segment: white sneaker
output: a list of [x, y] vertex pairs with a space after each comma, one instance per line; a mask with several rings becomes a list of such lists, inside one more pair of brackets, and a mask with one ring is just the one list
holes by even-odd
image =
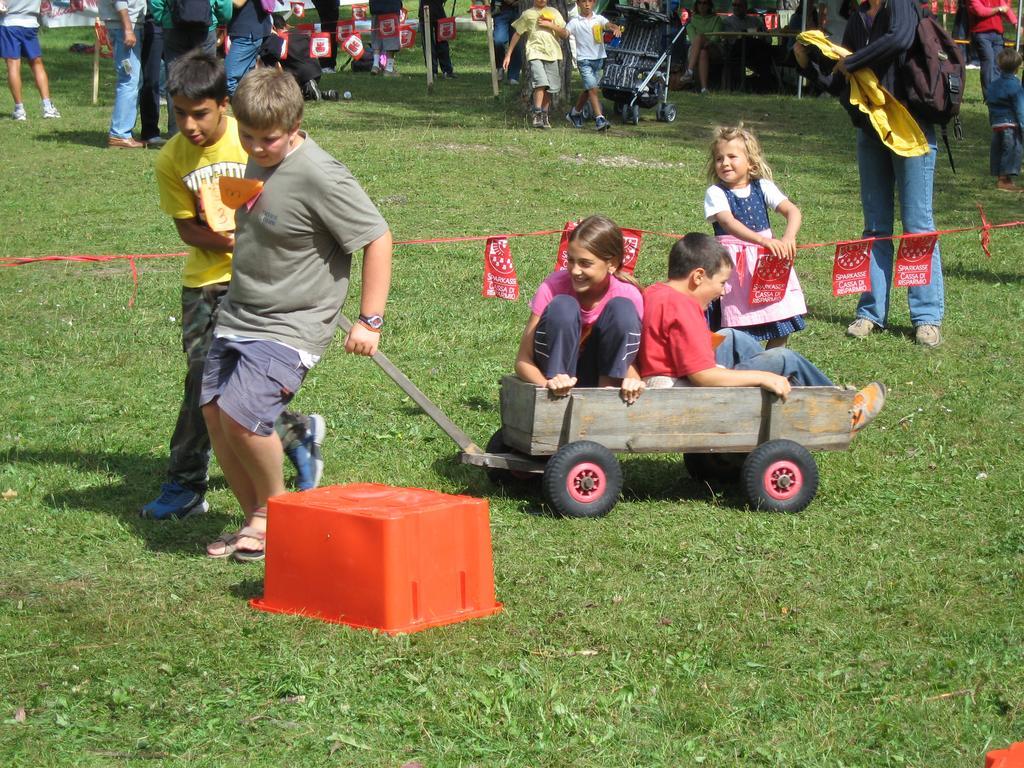
[[43, 110], [43, 119], [52, 119], [61, 118], [61, 114], [59, 112], [52, 104], [48, 107], [44, 105]]
[[27, 114], [25, 109], [23, 105], [21, 106], [16, 106], [12, 114], [12, 119], [16, 121], [27, 121]]

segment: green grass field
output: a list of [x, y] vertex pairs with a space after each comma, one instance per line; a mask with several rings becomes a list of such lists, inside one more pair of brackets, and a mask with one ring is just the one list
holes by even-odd
[[[991, 260], [984, 258], [975, 232], [943, 238], [947, 305], [944, 347], [930, 352], [914, 346], [903, 292], [895, 295], [892, 331], [859, 342], [843, 336], [856, 300], [830, 296], [831, 248], [800, 251], [797, 264], [812, 311], [794, 346], [843, 384], [883, 379], [891, 391], [887, 409], [847, 452], [819, 454], [822, 488], [808, 511], [788, 516], [751, 511], [729, 487], [711, 489], [689, 479], [677, 455], [627, 457], [623, 499], [608, 517], [595, 521], [554, 519], [534, 496], [510, 496], [455, 459], [456, 447], [369, 360], [346, 357], [337, 343], [308, 379], [295, 405], [328, 418], [325, 483], [375, 481], [489, 498], [500, 615], [399, 638], [253, 610], [245, 602], [262, 591], [262, 567], [208, 561], [202, 546], [240, 518], [216, 466], [208, 515], [181, 523], [154, 523], [135, 516], [161, 483], [182, 375], [178, 259], [141, 260], [136, 304], [128, 263], [46, 263], [0, 268], [0, 492], [0, 580], [0, 765], [397, 766], [416, 760], [424, 766], [981, 766], [984, 752], [1021, 738], [1024, 713], [1024, 512], [1021, 327], [1024, 322], [1020, 231], [994, 231]], [[528, 131], [516, 97], [491, 98], [483, 37], [461, 33], [453, 52], [460, 79], [425, 90], [420, 52], [404, 53], [395, 82], [346, 73], [326, 77], [324, 85], [354, 92], [352, 102], [311, 104], [305, 122], [311, 136], [349, 165], [402, 239], [557, 229], [570, 218], [601, 211], [625, 226], [660, 232], [708, 231], [702, 213], [707, 135], [712, 124], [743, 119], [760, 133], [779, 185], [805, 212], [801, 243], [858, 237], [861, 224], [852, 129], [840, 107], [828, 99], [675, 94], [678, 122], [661, 125], [646, 111], [639, 126], [573, 132], [557, 113], [555, 131]], [[0, 120], [5, 171], [0, 178], [0, 256], [179, 252], [174, 226], [158, 209], [152, 152], [104, 149], [113, 89], [113, 68], [104, 60], [99, 106], [90, 105], [90, 59], [65, 52], [89, 30], [46, 33], [42, 42], [61, 121], [42, 121], [33, 87], [27, 83], [28, 124]], [[511, 245], [525, 296], [515, 303], [480, 298], [483, 243], [398, 247], [383, 351], [481, 444], [499, 426], [498, 379], [510, 371], [531, 293], [553, 265], [557, 236], [515, 239]], [[966, 141], [955, 144], [957, 176], [940, 153], [935, 208], [939, 228], [977, 225], [979, 202], [993, 222], [1021, 219], [1021, 197], [996, 192], [987, 173], [989, 131], [975, 78], [965, 108]], [[671, 239], [647, 235], [637, 273], [645, 284], [661, 278]]]

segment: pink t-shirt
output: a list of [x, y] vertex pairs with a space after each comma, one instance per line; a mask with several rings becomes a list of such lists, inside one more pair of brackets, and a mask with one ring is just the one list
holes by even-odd
[[[612, 276], [609, 281], [609, 287], [604, 296], [590, 309], [581, 309], [582, 327], [586, 328], [592, 325], [599, 318], [605, 307], [611, 299], [621, 296], [630, 300], [634, 305], [640, 318], [643, 319], [643, 296], [636, 286]], [[576, 296], [576, 292], [573, 288], [571, 275], [568, 271], [562, 270], [550, 274], [539, 286], [530, 304], [533, 313], [539, 316], [556, 295], [567, 295]]]

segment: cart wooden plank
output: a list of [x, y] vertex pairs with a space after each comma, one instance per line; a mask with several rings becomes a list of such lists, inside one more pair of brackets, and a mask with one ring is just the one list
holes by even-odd
[[845, 450], [851, 441], [850, 417], [855, 390], [832, 387], [795, 387], [785, 403], [760, 388], [690, 387], [646, 391], [634, 405], [623, 404], [616, 389], [579, 388], [566, 398], [551, 398], [546, 390], [509, 375], [502, 379], [501, 400], [503, 439], [510, 448], [530, 456], [550, 455], [569, 442], [591, 439], [616, 452], [748, 452], [767, 440], [790, 439], [811, 450]]

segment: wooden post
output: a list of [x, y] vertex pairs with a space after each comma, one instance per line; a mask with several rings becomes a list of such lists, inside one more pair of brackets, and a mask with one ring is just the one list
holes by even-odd
[[486, 21], [488, 45], [488, 52], [490, 64], [493, 96], [498, 98], [499, 94], [499, 86], [498, 81], [497, 66], [495, 62], [495, 49], [493, 37], [493, 22], [489, 6], [486, 12]]
[[101, 43], [100, 32], [97, 25], [101, 22], [96, 22], [97, 26], [94, 29], [94, 35], [95, 39], [93, 61], [92, 96], [92, 105], [98, 104], [99, 84], [100, 71], [99, 73]]
[[426, 74], [427, 88], [428, 92], [432, 92], [433, 86], [433, 64], [432, 37], [433, 29], [429, 5], [423, 4], [423, 23], [424, 29], [421, 30], [426, 60]]

